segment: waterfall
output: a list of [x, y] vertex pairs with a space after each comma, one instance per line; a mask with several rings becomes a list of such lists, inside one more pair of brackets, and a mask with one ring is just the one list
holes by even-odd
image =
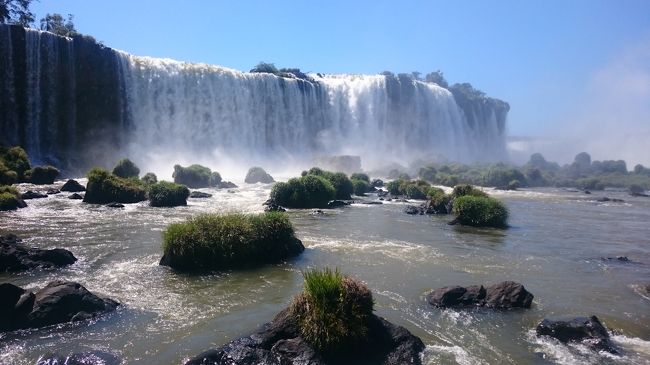
[[221, 157], [235, 158], [240, 161], [284, 161], [288, 158], [307, 161], [319, 155], [360, 155], [364, 165], [399, 162], [443, 156], [454, 161], [493, 161], [505, 158], [505, 120], [508, 108], [489, 100], [466, 100], [444, 88], [408, 78], [379, 75], [332, 75], [310, 74], [308, 79], [284, 77], [263, 73], [248, 73], [211, 65], [135, 56], [108, 48], [87, 37], [64, 38], [49, 33], [12, 26], [0, 26], [1, 105], [0, 143], [23, 145], [35, 161], [71, 165], [111, 164], [117, 158], [128, 155], [136, 161], [144, 159], [139, 154], [157, 156], [171, 153], [197, 160]]

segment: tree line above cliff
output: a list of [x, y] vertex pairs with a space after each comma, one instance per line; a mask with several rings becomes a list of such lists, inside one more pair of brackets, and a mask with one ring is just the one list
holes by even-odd
[[[20, 25], [24, 27], [35, 27], [35, 14], [30, 10], [30, 6], [33, 0], [0, 0], [0, 24], [13, 24]], [[69, 13], [66, 19], [63, 15], [56, 13], [48, 13], [46, 16], [40, 19], [40, 29], [46, 31], [62, 36], [69, 37], [80, 34], [75, 28], [73, 20], [74, 16]]]

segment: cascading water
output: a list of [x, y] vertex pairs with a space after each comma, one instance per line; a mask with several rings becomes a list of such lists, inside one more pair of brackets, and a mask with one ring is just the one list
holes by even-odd
[[0, 143], [24, 145], [35, 161], [83, 165], [110, 163], [126, 154], [140, 162], [172, 151], [186, 160], [206, 160], [226, 157], [252, 162], [297, 160], [307, 162], [316, 155], [359, 154], [367, 167], [373, 162], [385, 164], [442, 155], [451, 160], [467, 162], [497, 160], [505, 157], [505, 120], [508, 108], [506, 103], [462, 100], [447, 89], [407, 78], [378, 75], [309, 75], [309, 79], [291, 78], [262, 73], [245, 73], [216, 66], [134, 56], [107, 48], [85, 37], [66, 38], [18, 27], [0, 26], [0, 64], [7, 66], [1, 86], [3, 111], [0, 126], [3, 133]]

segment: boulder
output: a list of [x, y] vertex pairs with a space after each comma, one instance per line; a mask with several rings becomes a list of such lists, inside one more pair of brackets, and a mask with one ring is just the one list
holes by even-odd
[[457, 286], [445, 287], [434, 290], [426, 296], [426, 300], [433, 306], [444, 308], [449, 307], [485, 307], [497, 309], [530, 308], [534, 296], [525, 289], [521, 284], [510, 281], [506, 281], [486, 287], [480, 285], [474, 285], [466, 287]]
[[384, 182], [380, 179], [374, 179], [370, 182], [370, 186], [373, 187], [382, 187], [384, 186]]
[[341, 200], [332, 200], [328, 202], [327, 207], [329, 209], [341, 207], [350, 205], [352, 203]]
[[46, 192], [47, 195], [55, 195], [60, 193], [62, 192], [58, 189], [53, 188], [49, 188]]
[[56, 280], [50, 283], [35, 294], [11, 284], [0, 284], [0, 310], [8, 315], [0, 320], [0, 332], [26, 328], [35, 328], [73, 321], [84, 320], [115, 309], [120, 304], [112, 300], [96, 296], [78, 283], [60, 281]]
[[60, 190], [66, 192], [82, 192], [86, 190], [85, 187], [75, 180], [71, 179], [69, 179], [61, 188]]
[[611, 342], [609, 334], [607, 330], [595, 315], [590, 317], [579, 317], [567, 321], [561, 320], [553, 320], [545, 319], [537, 325], [536, 330], [537, 336], [548, 336], [556, 339], [563, 343], [581, 343], [596, 351], [606, 351], [615, 354], [619, 352]]
[[119, 358], [112, 354], [100, 351], [90, 351], [92, 352], [76, 353], [66, 356], [55, 354], [49, 354], [41, 357], [38, 361], [36, 365], [119, 365], [123, 362]]
[[626, 262], [624, 263], [631, 262], [631, 261], [628, 257], [624, 256], [618, 256], [616, 257], [601, 257], [601, 260], [607, 262]]
[[124, 208], [124, 205], [120, 203], [115, 202], [113, 202], [105, 205], [108, 207], [113, 208]]
[[97, 296], [90, 292], [79, 283], [57, 280], [50, 283], [42, 289], [35, 293], [35, 300], [34, 307], [28, 315], [29, 327], [40, 327], [73, 321], [84, 320], [116, 309], [119, 303], [110, 299]]
[[245, 183], [251, 184], [260, 183], [269, 184], [275, 182], [272, 176], [265, 171], [265, 170], [260, 167], [251, 167], [248, 171], [245, 179]]
[[633, 192], [629, 193], [630, 196], [637, 197], [650, 197], [650, 195], [645, 193]]
[[295, 320], [291, 314], [289, 309], [285, 309], [277, 315], [273, 321], [264, 325], [260, 330], [248, 337], [237, 339], [217, 349], [207, 351], [189, 360], [185, 365], [224, 365], [228, 364], [249, 365], [257, 364], [274, 365], [295, 364], [308, 365], [325, 365], [329, 364], [346, 365], [350, 364], [369, 365], [379, 364], [384, 365], [421, 364], [420, 352], [425, 348], [423, 342], [403, 327], [394, 325], [382, 318], [374, 315], [369, 319], [369, 329], [364, 341], [346, 352], [335, 357], [329, 356], [324, 356], [317, 351], [301, 337]]
[[198, 191], [192, 191], [189, 196], [189, 198], [208, 198], [212, 197], [212, 194], [207, 193]]
[[83, 196], [77, 193], [74, 193], [69, 196], [68, 195], [68, 199], [78, 200], [82, 200], [83, 198]]
[[420, 207], [412, 206], [414, 205], [409, 205], [405, 207], [404, 211], [406, 214], [413, 215], [423, 214], [419, 208]]
[[624, 202], [624, 200], [622, 199], [612, 198], [606, 197], [602, 197], [595, 200], [598, 202]]
[[46, 198], [49, 196], [47, 195], [42, 193], [29, 190], [29, 191], [26, 192], [20, 195], [23, 200], [36, 199], [42, 198]]
[[6, 239], [0, 236], [0, 272], [14, 272], [27, 270], [37, 268], [50, 268], [66, 266], [75, 263], [77, 260], [70, 251], [63, 249], [51, 249], [47, 250], [43, 249], [31, 248], [11, 239]]

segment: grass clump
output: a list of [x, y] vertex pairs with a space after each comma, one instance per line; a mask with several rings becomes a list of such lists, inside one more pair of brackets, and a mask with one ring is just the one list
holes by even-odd
[[366, 180], [356, 179], [352, 179], [353, 187], [354, 194], [358, 196], [364, 196], [365, 194], [366, 193], [370, 191], [370, 185]]
[[370, 179], [368, 175], [364, 173], [353, 173], [352, 175], [351, 173], [350, 179], [354, 181], [355, 180], [361, 180], [367, 182], [369, 185], [370, 183]]
[[24, 207], [24, 202], [21, 200], [19, 191], [15, 187], [11, 186], [0, 186], [0, 211], [15, 210], [20, 207]]
[[221, 183], [222, 179], [218, 172], [212, 172], [210, 168], [198, 164], [194, 164], [187, 167], [183, 167], [179, 165], [175, 165], [173, 175], [174, 183], [186, 185], [190, 188], [202, 188], [219, 185]]
[[487, 197], [488, 197], [488, 194], [479, 189], [478, 189], [471, 185], [466, 184], [464, 185], [459, 185], [455, 186], [451, 194], [452, 198], [456, 198], [464, 196]]
[[16, 183], [18, 180], [18, 176], [16, 172], [12, 170], [9, 170], [4, 163], [0, 159], [0, 185], [10, 185]]
[[427, 193], [427, 197], [429, 200], [429, 206], [431, 211], [436, 214], [449, 214], [448, 208], [452, 199], [452, 197], [444, 192], [445, 191], [441, 189], [436, 187], [431, 187]]
[[390, 194], [396, 196], [403, 195], [410, 199], [425, 199], [430, 188], [430, 184], [423, 180], [417, 180], [397, 179], [388, 183], [386, 186], [387, 189]]
[[55, 179], [60, 173], [58, 169], [52, 166], [37, 166], [25, 172], [25, 180], [29, 181], [30, 183], [39, 185], [46, 184], [53, 184]]
[[169, 182], [163, 181], [154, 184], [150, 186], [148, 194], [150, 205], [154, 207], [171, 207], [187, 205], [187, 198], [189, 197], [190, 191], [186, 186]]
[[141, 181], [134, 179], [124, 179], [111, 174], [106, 169], [100, 168], [92, 168], [87, 175], [88, 181], [86, 188], [86, 193], [83, 201], [87, 203], [104, 204], [113, 202], [124, 203], [134, 203], [146, 200], [146, 191]]
[[454, 199], [453, 206], [453, 214], [456, 215], [456, 221], [464, 225], [483, 227], [490, 227], [503, 228], [507, 226], [507, 221], [509, 213], [505, 205], [500, 201], [491, 197], [466, 195]]
[[374, 304], [371, 291], [363, 284], [352, 278], [342, 275], [339, 271], [326, 268], [322, 270], [310, 270], [303, 273], [305, 285], [303, 292], [295, 297], [290, 307], [291, 313], [295, 316], [301, 336], [306, 341], [316, 350], [327, 357], [353, 349], [356, 345], [363, 341], [368, 333], [368, 324], [372, 314]]
[[125, 158], [120, 160], [112, 170], [113, 175], [122, 178], [138, 178], [140, 173], [140, 169], [133, 162], [127, 158]]
[[306, 175], [299, 178], [292, 178], [287, 183], [281, 182], [275, 184], [271, 191], [270, 198], [277, 204], [285, 207], [294, 208], [323, 208], [327, 206], [327, 203], [335, 197], [335, 190], [331, 183], [323, 177], [314, 175]]
[[[25, 174], [31, 167], [26, 151], [20, 147], [15, 147], [7, 148], [0, 146], [0, 161], [4, 166], [5, 171], [11, 171], [15, 173], [16, 182], [25, 182]], [[14, 176], [12, 173], [11, 176]]]
[[185, 222], [170, 224], [163, 233], [163, 257], [160, 264], [182, 271], [219, 270], [264, 264], [277, 262], [298, 254], [304, 250], [302, 242], [295, 237], [293, 227], [286, 214], [278, 212], [270, 212], [256, 215], [232, 214], [219, 215], [211, 214], [205, 214], [192, 218]]

